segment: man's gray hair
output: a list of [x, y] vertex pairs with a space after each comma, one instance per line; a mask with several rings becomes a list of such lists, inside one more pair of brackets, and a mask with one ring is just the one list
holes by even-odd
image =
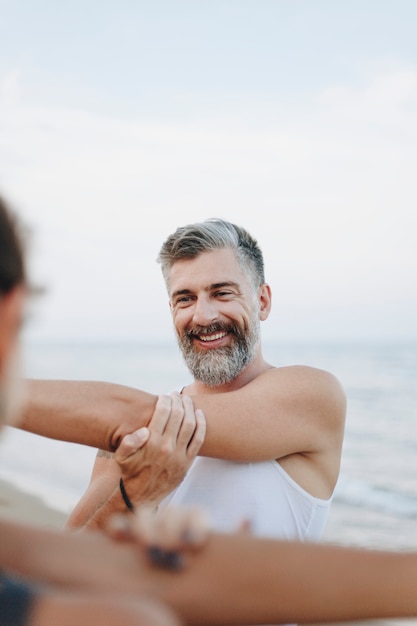
[[225, 220], [216, 218], [211, 218], [201, 222], [179, 227], [174, 233], [169, 236], [162, 246], [157, 259], [161, 266], [163, 275], [167, 286], [170, 271], [175, 262], [184, 259], [193, 259], [205, 252], [226, 248], [234, 250], [238, 261], [244, 269], [250, 272], [256, 287], [265, 283], [263, 255], [258, 243], [245, 229]]

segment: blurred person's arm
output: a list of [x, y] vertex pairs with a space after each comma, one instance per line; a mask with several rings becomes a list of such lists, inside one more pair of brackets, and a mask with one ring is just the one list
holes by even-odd
[[417, 616], [417, 553], [400, 553], [359, 550], [319, 544], [268, 540], [242, 535], [213, 535], [204, 550], [190, 555], [189, 565], [179, 575], [165, 570], [158, 572], [163, 599], [190, 624], [247, 624], [310, 623]]
[[187, 624], [253, 624], [303, 622], [325, 622], [417, 616], [417, 553], [382, 552], [325, 545], [254, 538], [245, 534], [223, 535], [211, 534], [201, 550], [193, 547], [185, 553], [184, 567], [177, 571], [152, 565], [141, 540], [137, 547], [128, 541], [117, 543], [108, 539], [101, 533], [53, 532], [0, 521], [0, 564], [4, 571], [20, 574], [31, 580], [52, 584], [63, 589], [106, 591], [112, 594], [140, 594], [163, 601]]
[[[2, 575], [0, 582], [0, 623], [4, 626], [16, 626], [21, 624], [25, 626], [74, 626], [97, 623], [103, 626], [179, 626], [179, 621], [163, 603], [152, 598], [151, 589], [144, 578], [139, 556], [132, 549], [108, 540], [96, 533], [78, 535], [48, 530], [4, 520], [0, 522], [0, 565], [2, 572], [7, 571], [8, 576]], [[112, 572], [112, 567], [122, 578], [121, 585], [115, 584]], [[127, 591], [123, 592], [123, 585], [130, 585]], [[135, 585], [131, 585], [131, 580], [135, 580]]]
[[[25, 626], [80, 626], [80, 624], [100, 624], [100, 626], [180, 626], [180, 623], [172, 611], [168, 610], [162, 603], [153, 601], [145, 596], [101, 593], [79, 590], [62, 590], [49, 587], [39, 591], [34, 598]], [[17, 626], [15, 622], [10, 626]], [[2, 622], [2, 626], [8, 626]]]

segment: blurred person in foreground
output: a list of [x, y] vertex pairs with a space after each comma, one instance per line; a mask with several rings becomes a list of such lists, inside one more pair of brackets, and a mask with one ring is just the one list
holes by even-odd
[[[98, 623], [108, 626], [139, 624], [157, 626], [176, 626], [178, 621], [168, 609], [139, 595], [124, 598], [112, 596], [110, 583], [107, 589], [99, 589], [106, 576], [100, 578], [98, 566], [102, 558], [110, 578], [112, 554], [101, 557], [94, 544], [93, 538], [83, 539], [46, 532], [5, 521], [0, 521], [0, 624], [5, 626], [78, 626], [82, 623]], [[23, 404], [23, 388], [19, 374], [19, 332], [21, 327], [28, 290], [24, 257], [15, 221], [0, 197], [0, 426], [16, 422]], [[30, 584], [10, 575], [16, 567], [16, 573], [25, 574], [35, 579], [35, 584]], [[73, 579], [65, 590], [45, 583], [58, 583], [61, 576], [63, 581], [69, 578]], [[70, 559], [78, 555], [79, 563], [77, 572], [71, 572]], [[86, 574], [90, 568], [91, 582], [86, 585], [84, 577], [77, 577], [83, 567]], [[67, 556], [67, 560], [62, 560], [62, 548]], [[73, 557], [68, 553], [73, 550]]]
[[[417, 553], [401, 553], [360, 550], [298, 542], [254, 538], [245, 533], [225, 534], [208, 533], [198, 511], [166, 510], [160, 514], [146, 508], [114, 518], [107, 537], [103, 532], [83, 533], [56, 531], [0, 520], [0, 623], [4, 626], [75, 626], [84, 623], [99, 623], [106, 626], [173, 626], [177, 624], [250, 624], [333, 621], [355, 619], [417, 616]], [[0, 380], [1, 416], [4, 422], [16, 418], [21, 395], [16, 390], [18, 379], [16, 364], [19, 343], [18, 338], [27, 288], [20, 248], [10, 216], [0, 200]], [[150, 436], [148, 429], [137, 429], [134, 421], [121, 426], [118, 420], [107, 415], [87, 423], [80, 416], [61, 416], [52, 422], [48, 416], [40, 416], [37, 430], [48, 436], [113, 450], [126, 457]], [[186, 422], [194, 412], [192, 404], [179, 405], [179, 397], [165, 398], [156, 408], [166, 425], [179, 410]]]

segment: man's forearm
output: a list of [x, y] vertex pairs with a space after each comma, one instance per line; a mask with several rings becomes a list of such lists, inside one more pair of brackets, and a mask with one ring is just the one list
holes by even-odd
[[[122, 496], [119, 486], [117, 486], [106, 501], [100, 506], [94, 510], [90, 510], [89, 501], [81, 500], [70, 514], [66, 522], [66, 529], [100, 530], [106, 527], [112, 515], [117, 514], [125, 514], [129, 512], [125, 501]], [[140, 499], [140, 492], [135, 494]], [[142, 503], [146, 503], [145, 498]]]
[[123, 436], [147, 424], [153, 413], [158, 396], [143, 391], [112, 383], [84, 381], [28, 380], [28, 401], [20, 427], [25, 430], [51, 438], [83, 444], [111, 451], [115, 450]]

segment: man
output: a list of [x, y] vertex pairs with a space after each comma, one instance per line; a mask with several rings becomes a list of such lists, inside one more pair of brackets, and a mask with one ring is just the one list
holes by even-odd
[[[210, 535], [203, 550], [195, 550], [204, 543], [205, 529], [194, 518], [168, 515], [166, 511], [158, 516], [158, 524], [149, 515], [142, 521], [129, 513], [123, 518], [126, 524], [112, 532], [123, 536], [124, 543], [113, 543], [101, 533], [56, 532], [0, 520], [0, 566], [2, 571], [20, 576], [17, 581], [0, 573], [0, 623], [4, 626], [70, 626], [97, 623], [106, 626], [176, 626], [180, 623], [165, 606], [173, 608], [185, 624], [279, 623], [289, 621], [315, 622], [370, 618], [407, 617], [417, 616], [417, 596], [415, 589], [417, 554], [386, 553], [259, 539], [244, 534]], [[18, 349], [18, 334], [26, 288], [21, 254], [11, 221], [0, 200], [0, 380], [1, 418], [10, 417], [16, 407], [14, 356]], [[119, 440], [125, 448], [120, 458], [129, 457], [129, 441], [124, 430], [109, 413], [85, 423], [81, 417], [64, 413], [52, 422], [44, 415], [32, 416], [26, 425], [43, 434], [113, 449]], [[182, 550], [186, 559], [185, 566], [180, 573], [175, 569], [162, 569], [153, 565], [157, 546], [172, 551]], [[160, 422], [170, 423], [171, 413], [178, 412], [179, 398], [167, 399], [157, 406]], [[84, 401], [97, 393], [97, 387], [88, 385], [81, 390]], [[124, 403], [129, 393], [125, 390], [121, 401], [120, 388], [112, 390], [114, 399]], [[189, 423], [191, 404], [184, 405], [183, 418]], [[148, 435], [141, 433], [134, 442], [134, 447]], [[133, 431], [134, 421], [127, 426]]]
[[[267, 319], [271, 306], [271, 290], [265, 279], [262, 253], [257, 243], [246, 230], [223, 220], [214, 219], [180, 228], [164, 242], [159, 257], [169, 296], [169, 302], [178, 341], [194, 380], [181, 391], [193, 399], [195, 407], [203, 409], [207, 422], [207, 433], [198, 458], [193, 463], [181, 485], [167, 498], [166, 484], [147, 497], [149, 501], [164, 507], [169, 502], [176, 504], [196, 504], [206, 509], [216, 530], [232, 532], [245, 520], [258, 535], [291, 539], [319, 539], [324, 528], [340, 465], [345, 415], [345, 396], [338, 381], [329, 373], [310, 367], [274, 367], [263, 358], [260, 335], [260, 322]], [[44, 412], [49, 415], [77, 414], [87, 418], [108, 412], [118, 414], [121, 424], [134, 413], [146, 427], [153, 404], [149, 394], [136, 390], [103, 384], [33, 381], [28, 417]], [[111, 513], [125, 510], [129, 499], [135, 506], [143, 501], [143, 492], [136, 492], [144, 457], [159, 443], [150, 425], [151, 434], [146, 445], [126, 460], [99, 451], [88, 490], [67, 520], [70, 527], [102, 528]]]

